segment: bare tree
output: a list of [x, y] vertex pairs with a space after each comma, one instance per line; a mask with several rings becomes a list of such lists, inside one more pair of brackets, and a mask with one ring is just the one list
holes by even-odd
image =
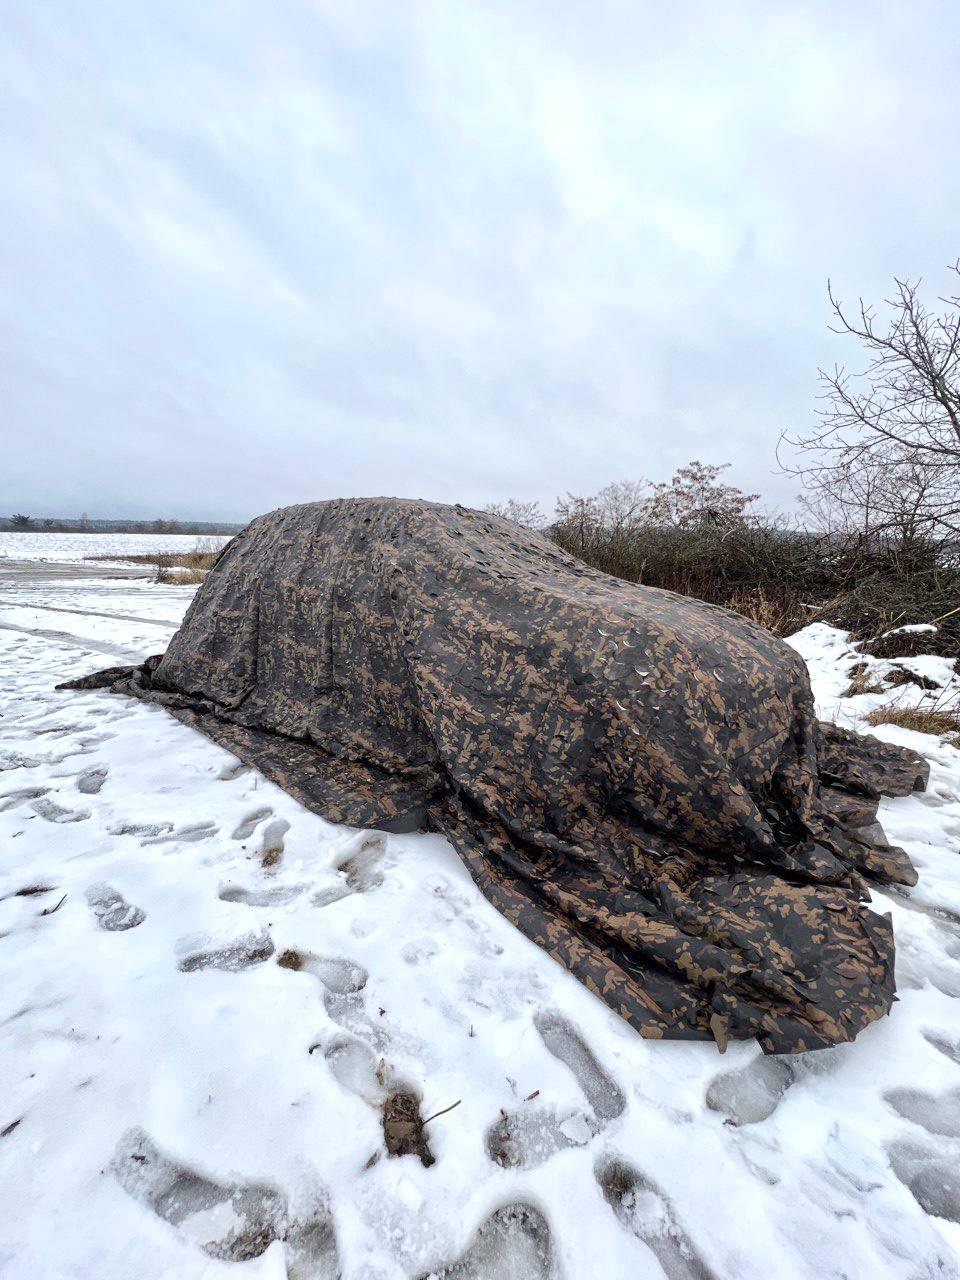
[[567, 493], [566, 497], [556, 499], [553, 523], [575, 531], [583, 547], [590, 535], [602, 532], [605, 537], [617, 537], [625, 534], [644, 521], [647, 495], [651, 487], [648, 481], [610, 482], [595, 494], [585, 497]]
[[[931, 312], [920, 298], [920, 281], [895, 280], [895, 294], [884, 302], [887, 314], [883, 320], [861, 298], [854, 309], [846, 308], [827, 283], [834, 320], [831, 331], [857, 340], [867, 351], [867, 363], [859, 373], [842, 366], [819, 372], [822, 391], [817, 425], [809, 433], [780, 439], [800, 451], [800, 461], [781, 465], [801, 477], [808, 492], [808, 506], [830, 527], [910, 541], [922, 537], [953, 538], [960, 530], [960, 293], [939, 297], [944, 312]], [[960, 277], [960, 260], [950, 269]]]
[[542, 529], [546, 523], [546, 518], [541, 510], [537, 501], [526, 502], [511, 498], [503, 502], [486, 504], [484, 510], [490, 513], [510, 520], [520, 525], [534, 529]]

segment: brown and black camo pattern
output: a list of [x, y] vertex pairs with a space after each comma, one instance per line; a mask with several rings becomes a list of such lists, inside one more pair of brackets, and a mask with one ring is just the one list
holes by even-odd
[[591, 570], [539, 535], [493, 516], [414, 500], [338, 500], [289, 508], [258, 518], [223, 550], [163, 657], [74, 683], [74, 688], [102, 685], [164, 705], [332, 821], [397, 830], [440, 829], [452, 840], [482, 893], [507, 917], [647, 1037], [756, 1037], [766, 1052], [796, 1052], [848, 1040], [891, 1007], [894, 991], [891, 921], [867, 910], [864, 878], [913, 884], [916, 876], [904, 853], [887, 845], [875, 820], [877, 795], [925, 784], [918, 758], [817, 724], [805, 665], [790, 648], [740, 615], [666, 592], [625, 583]]

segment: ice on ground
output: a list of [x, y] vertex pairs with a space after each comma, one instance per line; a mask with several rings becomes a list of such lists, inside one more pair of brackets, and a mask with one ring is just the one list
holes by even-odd
[[[901, 997], [890, 1016], [847, 1047], [787, 1060], [761, 1058], [756, 1046], [646, 1042], [504, 920], [476, 891], [453, 850], [441, 837], [358, 832], [327, 823], [162, 710], [100, 692], [56, 693], [57, 681], [102, 667], [106, 649], [142, 656], [162, 650], [193, 594], [188, 587], [98, 578], [43, 579], [1, 574], [0, 670], [0, 1274], [6, 1280], [170, 1280], [457, 1277], [461, 1280], [734, 1277], [738, 1280], [957, 1277], [960, 1242], [960, 754], [945, 741], [884, 725], [876, 734], [922, 751], [932, 763], [929, 791], [882, 803], [881, 817], [890, 841], [904, 845], [921, 872], [915, 889], [874, 894], [874, 909], [893, 913]], [[880, 684], [899, 665], [949, 690], [957, 678], [944, 658], [863, 659], [842, 632], [814, 625], [792, 640], [809, 664], [821, 713], [856, 728], [884, 698], [924, 696], [914, 683], [845, 698], [852, 666], [867, 661], [867, 684]], [[384, 1117], [390, 1095], [413, 1097], [434, 1164], [387, 1152]]]

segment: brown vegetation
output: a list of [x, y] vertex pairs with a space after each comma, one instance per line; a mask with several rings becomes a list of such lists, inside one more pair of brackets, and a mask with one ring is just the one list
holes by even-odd
[[416, 1155], [424, 1167], [431, 1167], [435, 1162], [435, 1158], [431, 1152], [425, 1131], [426, 1122], [421, 1118], [419, 1101], [413, 1093], [403, 1090], [389, 1092], [382, 1106], [382, 1122], [385, 1145], [390, 1156]]
[[192, 550], [179, 552], [171, 551], [117, 554], [100, 554], [83, 557], [86, 561], [103, 562], [119, 562], [156, 567], [156, 583], [195, 584], [202, 582], [206, 574], [218, 557], [221, 548], [217, 538], [200, 538]]
[[[850, 631], [874, 657], [894, 657], [933, 652], [960, 656], [960, 566], [951, 547], [925, 538], [906, 545], [882, 536], [870, 537], [797, 529], [784, 520], [751, 513], [753, 499], [717, 482], [721, 469], [692, 464], [670, 483], [670, 503], [662, 502], [655, 489], [652, 506], [639, 493], [643, 486], [610, 486], [589, 498], [570, 496], [557, 503], [556, 519], [547, 531], [558, 544], [601, 571], [632, 581], [688, 595], [737, 611], [779, 635], [789, 634], [814, 621], [825, 621]], [[936, 629], [917, 632], [899, 630], [906, 625], [933, 622]]]
[[201, 538], [190, 552], [159, 552], [153, 558], [157, 565], [157, 583], [196, 584], [202, 582], [219, 555], [220, 547], [215, 540]]
[[871, 694], [876, 694], [884, 692], [884, 685], [870, 679], [866, 673], [858, 673], [851, 681], [847, 689], [842, 692], [841, 697], [850, 697]]
[[[960, 710], [954, 707], [921, 706], [917, 707], [891, 706], [877, 709], [866, 716], [866, 722], [872, 726], [889, 724], [919, 732], [937, 735], [960, 735]], [[951, 744], [960, 746], [960, 741], [955, 741]]]

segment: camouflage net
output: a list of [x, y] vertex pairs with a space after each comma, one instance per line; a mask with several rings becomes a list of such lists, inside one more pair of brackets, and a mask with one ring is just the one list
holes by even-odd
[[447, 834], [488, 901], [646, 1037], [756, 1038], [766, 1052], [797, 1052], [845, 1041], [890, 1009], [894, 996], [891, 920], [868, 910], [865, 879], [911, 884], [917, 878], [904, 852], [888, 846], [875, 820], [878, 796], [924, 787], [926, 766], [913, 754], [816, 723], [805, 663], [788, 646], [740, 615], [684, 597], [615, 580], [582, 565], [545, 538], [494, 516], [422, 502], [379, 499], [335, 501], [289, 508], [259, 518], [224, 548], [163, 657], [70, 683], [73, 688], [109, 687], [167, 707], [331, 821], [398, 831], [433, 828]]

